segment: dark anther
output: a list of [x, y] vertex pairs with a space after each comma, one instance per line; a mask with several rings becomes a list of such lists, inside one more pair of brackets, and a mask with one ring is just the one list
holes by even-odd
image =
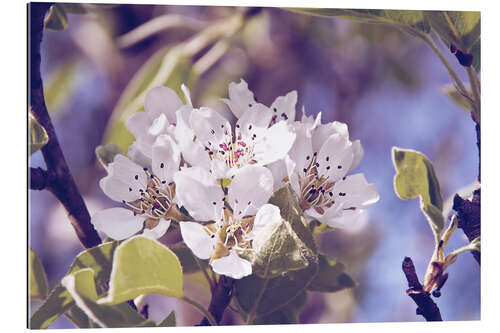
[[345, 175], [342, 179], [344, 182], [346, 180], [346, 176]]
[[148, 171], [148, 168], [146, 167], [142, 169], [145, 171]]
[[161, 163], [160, 166], [160, 168], [164, 168], [164, 163]]
[[339, 196], [345, 196], [346, 194], [347, 193], [339, 192]]
[[309, 160], [310, 158], [309, 154], [307, 157], [306, 155], [306, 160]]
[[330, 166], [328, 166], [327, 165], [326, 170], [329, 170], [330, 168]]
[[338, 165], [338, 169], [341, 169], [343, 167], [340, 165]]
[[251, 130], [252, 129], [252, 125], [251, 124], [248, 126], [248, 130]]
[[212, 202], [213, 205], [217, 205], [216, 204], [215, 200], [214, 202]]
[[277, 108], [275, 106], [273, 109], [274, 112], [277, 112]]
[[167, 182], [164, 180], [160, 183], [165, 184]]
[[329, 161], [329, 156], [327, 156], [326, 159], [326, 161]]
[[131, 190], [133, 189], [129, 187], [129, 192], [133, 191]]
[[441, 295], [441, 293], [439, 289], [435, 289], [432, 293], [433, 296], [437, 298], [439, 298]]
[[138, 180], [138, 175], [135, 175], [135, 179]]
[[313, 152], [315, 153], [312, 155], [317, 156], [317, 152]]
[[306, 167], [305, 169], [304, 167], [303, 172], [306, 173], [307, 171]]

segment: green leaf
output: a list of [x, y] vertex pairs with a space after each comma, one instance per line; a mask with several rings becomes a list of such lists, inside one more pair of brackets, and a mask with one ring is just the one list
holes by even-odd
[[175, 254], [169, 249], [157, 241], [143, 236], [135, 236], [125, 241], [116, 248], [110, 280], [108, 296], [98, 301], [99, 304], [118, 304], [134, 298], [143, 294], [155, 294], [179, 298], [183, 297], [183, 280], [182, 269], [179, 261]]
[[291, 271], [276, 277], [268, 279], [264, 279], [254, 274], [235, 281], [234, 295], [241, 309], [246, 313], [253, 311], [259, 316], [270, 314], [280, 309], [290, 303], [300, 294], [304, 291], [318, 272], [318, 264], [315, 262], [310, 262], [309, 266], [305, 269], [295, 271]]
[[45, 100], [48, 112], [52, 116], [56, 115], [61, 109], [73, 92], [76, 86], [77, 65], [79, 61], [73, 60], [66, 61], [57, 67], [43, 83]]
[[29, 135], [29, 151], [30, 155], [31, 155], [40, 149], [48, 143], [49, 139], [48, 135], [44, 127], [40, 125], [36, 119], [29, 113], [28, 119]]
[[339, 17], [366, 23], [379, 23], [391, 25], [404, 28], [409, 27], [417, 29], [427, 33], [430, 29], [429, 25], [424, 16], [423, 11], [417, 10], [385, 10], [351, 9], [314, 8], [289, 8], [294, 12], [298, 13], [329, 17]]
[[[67, 274], [71, 274], [84, 268], [91, 268], [94, 272], [98, 284], [101, 285], [108, 281], [111, 271], [113, 254], [119, 242], [108, 242], [82, 252], [76, 257]], [[59, 283], [50, 293], [48, 298], [32, 316], [30, 320], [30, 329], [41, 329], [46, 328], [56, 319], [74, 306], [75, 304], [69, 292]]]
[[144, 102], [147, 91], [156, 86], [166, 86], [171, 88], [177, 92], [182, 100], [181, 84], [186, 83], [190, 80], [194, 81], [192, 69], [192, 61], [187, 57], [183, 56], [182, 49], [175, 47], [166, 47], [153, 54], [142, 66], [133, 77], [125, 88], [116, 105], [106, 129], [104, 142], [115, 142], [124, 152], [134, 140], [134, 136], [127, 130], [126, 121], [135, 113], [144, 109]]
[[[451, 84], [447, 84], [441, 88], [441, 91], [451, 99], [454, 103], [468, 112], [471, 112], [471, 106], [467, 99], [459, 93], [455, 87]], [[468, 87], [466, 88], [469, 94], [470, 97], [471, 95], [470, 88]]]
[[443, 204], [439, 183], [434, 171], [432, 164], [422, 153], [412, 150], [407, 150], [393, 147], [392, 151], [393, 163], [396, 170], [396, 174], [394, 178], [394, 186], [396, 194], [402, 199], [407, 200], [420, 197], [421, 202], [420, 207], [427, 218], [437, 239], [444, 227], [444, 218], [442, 214]]
[[175, 327], [176, 325], [176, 318], [175, 311], [171, 311], [171, 312], [162, 322], [157, 325], [159, 327]]
[[322, 223], [319, 221], [315, 220], [310, 222], [309, 225], [312, 231], [313, 235], [316, 235], [324, 233], [329, 232], [336, 230], [336, 228], [331, 227], [326, 224], [327, 223]]
[[100, 326], [105, 328], [116, 327], [123, 327], [146, 326], [155, 327], [155, 323], [144, 318], [127, 304], [125, 303], [113, 306], [104, 306], [96, 303], [98, 296], [95, 285], [94, 276], [94, 271], [89, 268], [85, 268], [66, 276], [62, 279], [61, 283], [69, 292], [79, 308], [94, 322]]
[[42, 264], [35, 252], [30, 246], [29, 249], [29, 264], [28, 268], [29, 272], [29, 293], [30, 297], [45, 299], [48, 293], [48, 284], [46, 274]]
[[328, 292], [334, 292], [354, 287], [356, 284], [350, 276], [344, 272], [345, 266], [341, 263], [331, 259], [324, 255], [320, 254], [319, 257], [319, 271], [307, 288], [309, 291]]
[[429, 22], [433, 30], [437, 33], [448, 48], [453, 44], [460, 50], [463, 52], [469, 53], [471, 48], [480, 38], [480, 12], [464, 11], [424, 11], [424, 15]]
[[66, 28], [68, 23], [66, 14], [64, 8], [59, 4], [55, 4], [50, 7], [49, 12], [44, 22], [45, 28], [57, 31], [62, 31]]
[[123, 151], [119, 146], [112, 142], [106, 144], [98, 146], [95, 150], [96, 157], [100, 164], [102, 165], [104, 169], [107, 169], [107, 166], [114, 161], [115, 156], [119, 154], [124, 155], [125, 155]]
[[266, 226], [266, 232], [259, 233], [261, 238], [254, 239], [254, 248], [256, 252], [253, 257], [253, 272], [263, 278], [277, 276], [285, 272], [293, 270], [299, 270], [307, 267], [311, 261], [317, 261], [316, 248], [313, 236], [304, 217], [303, 217], [295, 195], [291, 189], [287, 186], [282, 188], [274, 193], [268, 202], [279, 207], [282, 219], [281, 223]]
[[259, 316], [254, 319], [253, 324], [259, 325], [280, 324], [296, 324], [300, 322], [298, 318], [300, 311], [307, 302], [307, 293], [303, 291], [298, 295], [289, 303], [285, 306], [267, 315]]
[[200, 267], [197, 262], [197, 259], [203, 267], [209, 267], [208, 260], [203, 260], [195, 258], [195, 257], [191, 250], [184, 244], [179, 244], [181, 245], [176, 245], [169, 248], [172, 250], [179, 260], [184, 274], [188, 274], [193, 273], [200, 271]]

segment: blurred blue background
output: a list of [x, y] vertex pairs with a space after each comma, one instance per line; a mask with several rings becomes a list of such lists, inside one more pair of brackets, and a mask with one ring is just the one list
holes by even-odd
[[[474, 125], [468, 113], [452, 102], [441, 90], [450, 80], [446, 70], [432, 51], [421, 41], [387, 26], [355, 23], [344, 19], [331, 19], [300, 15], [274, 8], [264, 8], [244, 22], [243, 29], [227, 41], [228, 49], [190, 86], [195, 105], [211, 104], [221, 110], [225, 107], [214, 99], [227, 96], [227, 83], [244, 78], [261, 103], [270, 105], [274, 98], [296, 89], [299, 96], [298, 111], [304, 106], [307, 114], [323, 113], [323, 122], [337, 120], [348, 123], [351, 138], [361, 140], [366, 154], [356, 171], [363, 172], [369, 182], [375, 183], [380, 193], [380, 201], [368, 209], [357, 229], [350, 231], [335, 231], [319, 237], [322, 251], [346, 264], [347, 270], [359, 283], [357, 288], [332, 294], [309, 293], [309, 301], [299, 317], [303, 323], [421, 321], [415, 314], [415, 305], [405, 293], [407, 285], [400, 266], [405, 256], [412, 256], [421, 280], [433, 251], [433, 238], [424, 216], [420, 213], [418, 200], [403, 201], [396, 196], [393, 189], [394, 170], [391, 159], [391, 148], [395, 146], [422, 151], [433, 162], [445, 200], [477, 178], [478, 162]], [[46, 92], [52, 96], [47, 102], [66, 159], [91, 213], [114, 204], [99, 190], [98, 181], [106, 173], [96, 163], [93, 149], [103, 141], [108, 121], [120, 95], [140, 66], [159, 49], [187, 39], [202, 27], [232, 14], [238, 9], [227, 7], [168, 6], [138, 6], [121, 5], [87, 15], [69, 15], [69, 27], [63, 32], [46, 31], [42, 45], [42, 75]], [[49, 192], [30, 191], [30, 244], [39, 255], [48, 274], [51, 288], [63, 276], [73, 259], [82, 249], [62, 209]], [[450, 276], [437, 303], [445, 320], [480, 320], [480, 267], [467, 252], [449, 270]], [[198, 19], [200, 24], [161, 31], [131, 46], [120, 44], [120, 36], [155, 17], [173, 14]], [[150, 302], [157, 304], [159, 318], [175, 308], [181, 325], [194, 325], [199, 319], [199, 314], [174, 301], [154, 296]], [[448, 251], [466, 245], [465, 235], [458, 229], [448, 247]], [[440, 42], [435, 40], [461, 77], [465, 78], [463, 70]], [[30, 167], [45, 166], [39, 151], [30, 158]], [[51, 328], [73, 327], [65, 318], [59, 318]], [[238, 318], [229, 311], [224, 320], [228, 323], [239, 323]], [[200, 287], [202, 302], [208, 302], [210, 296]]]

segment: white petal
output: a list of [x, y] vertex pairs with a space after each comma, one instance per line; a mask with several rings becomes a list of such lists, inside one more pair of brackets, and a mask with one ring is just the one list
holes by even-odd
[[165, 181], [168, 185], [173, 179], [173, 176], [175, 172], [179, 170], [180, 158], [180, 154], [179, 150], [177, 146], [171, 137], [167, 135], [160, 135], [156, 140], [153, 146], [152, 151], [152, 168], [153, 174], [157, 176], [161, 181]]
[[224, 143], [231, 140], [231, 126], [227, 119], [225, 118], [216, 111], [209, 108], [202, 107], [202, 108], [193, 110], [190, 117], [190, 125], [199, 141], [205, 146], [211, 149], [219, 149], [219, 144]]
[[259, 103], [255, 103], [249, 110], [244, 112], [240, 117], [237, 122], [235, 131], [236, 137], [239, 137], [240, 135], [245, 142], [249, 142], [254, 134], [258, 134], [258, 130], [262, 131], [263, 129], [267, 129], [271, 121], [272, 115], [271, 110], [264, 105]]
[[154, 118], [146, 112], [136, 112], [131, 116], [127, 119], [126, 126], [129, 131], [133, 134], [136, 139], [138, 139], [147, 134], [147, 132]]
[[267, 166], [267, 167], [271, 172], [273, 176], [273, 192], [278, 190], [284, 186], [289, 182], [283, 180], [288, 178], [288, 174], [287, 167], [285, 161], [285, 159], [287, 159], [291, 162], [288, 156], [284, 156], [286, 157], [282, 160], [279, 160], [268, 165]]
[[313, 155], [312, 144], [312, 137], [309, 125], [303, 124], [299, 122], [296, 122], [291, 125], [296, 134], [296, 138], [288, 154], [295, 163], [297, 168], [296, 172], [300, 174], [304, 168], [308, 167], [311, 161]]
[[184, 206], [192, 217], [199, 221], [214, 221], [220, 218], [221, 211], [224, 203], [224, 194], [220, 186], [217, 182], [215, 177], [207, 171], [199, 167], [192, 167], [190, 168], [184, 168], [179, 172], [174, 175], [174, 181], [176, 185], [176, 197], [179, 203]]
[[151, 157], [146, 156], [141, 150], [137, 141], [134, 141], [128, 148], [127, 156], [135, 163], [144, 168], [146, 168], [150, 169], [151, 167], [151, 161], [152, 163]]
[[379, 194], [376, 188], [373, 184], [368, 184], [364, 176], [362, 173], [352, 175], [348, 176], [336, 182], [333, 189], [335, 201], [344, 203], [344, 208], [359, 207], [366, 207], [378, 201], [379, 199]]
[[142, 229], [144, 220], [144, 217], [139, 215], [134, 216], [133, 211], [123, 208], [111, 208], [99, 211], [92, 216], [91, 221], [95, 228], [100, 231], [103, 232], [110, 237], [116, 240], [122, 240], [133, 235]]
[[183, 240], [186, 244], [197, 257], [201, 259], [209, 259], [213, 255], [215, 244], [215, 240], [207, 233], [202, 225], [198, 223], [192, 222], [179, 222], [180, 227]]
[[254, 148], [254, 158], [260, 165], [265, 165], [284, 158], [291, 148], [295, 140], [296, 135], [286, 123], [282, 121], [272, 126], [268, 129], [262, 130], [258, 129], [256, 132], [257, 136]]
[[222, 99], [229, 107], [235, 116], [236, 118], [240, 118], [250, 107], [248, 106], [255, 104], [254, 94], [249, 90], [246, 82], [242, 78], [239, 83], [231, 82], [228, 87], [229, 93], [229, 99]]
[[140, 198], [140, 189], [145, 190], [147, 187], [147, 176], [142, 167], [136, 164], [126, 157], [122, 155], [116, 155], [114, 161], [108, 165], [108, 175], [100, 180], [100, 186], [104, 193], [113, 200], [121, 202], [124, 200], [130, 202]]
[[321, 124], [316, 127], [313, 133], [313, 138], [312, 136], [313, 144], [313, 149], [318, 152], [324, 142], [332, 135], [337, 133], [347, 138], [349, 137], [348, 129], [347, 124], [336, 121], [325, 124]]
[[335, 181], [343, 177], [349, 170], [352, 164], [353, 159], [352, 144], [345, 136], [337, 133], [331, 135], [322, 146], [318, 154], [317, 159], [318, 171], [319, 175], [325, 175], [329, 177], [331, 182]]
[[331, 227], [338, 228], [342, 228], [346, 229], [353, 228], [356, 226], [356, 222], [357, 222], [362, 213], [362, 209], [357, 209], [355, 210], [345, 210], [341, 213], [335, 217], [328, 219], [327, 219], [323, 222], [325, 222]]
[[253, 249], [257, 252], [259, 252], [260, 247], [272, 236], [274, 232], [281, 224], [282, 220], [279, 207], [271, 204], [264, 204], [258, 211], [255, 217], [252, 231], [247, 235], [248, 238], [253, 239]]
[[273, 103], [270, 108], [273, 113], [273, 115], [277, 116], [277, 120], [284, 120], [289, 122], [293, 122], [295, 120], [295, 116], [296, 112], [295, 108], [297, 101], [297, 91], [290, 91], [287, 95], [278, 97]]
[[182, 102], [174, 90], [163, 86], [159, 86], [151, 89], [147, 93], [145, 99], [145, 108], [146, 112], [151, 114], [153, 118], [157, 118], [160, 114], [164, 114], [167, 117], [169, 122], [172, 123], [175, 121], [175, 111], [183, 105]]
[[143, 234], [145, 236], [154, 239], [158, 239], [162, 237], [167, 231], [170, 225], [171, 221], [172, 220], [166, 220], [162, 218], [161, 218], [158, 224], [154, 228], [150, 229], [144, 229]]
[[311, 130], [316, 128], [317, 126], [321, 125], [321, 118], [322, 114], [320, 111], [317, 115], [315, 119], [312, 115], [310, 116], [306, 116], [305, 113], [305, 109], [303, 105], [302, 109], [302, 113], [301, 122], [302, 123], [309, 125]]
[[352, 142], [352, 150], [354, 155], [353, 157], [353, 161], [351, 167], [349, 171], [350, 172], [354, 169], [359, 165], [359, 163], [364, 155], [364, 151], [360, 142], [360, 140], [355, 140], [357, 141]]
[[252, 272], [252, 268], [251, 263], [247, 260], [240, 257], [232, 250], [229, 255], [215, 260], [211, 264], [214, 272], [231, 277], [235, 279], [240, 279], [251, 274]]
[[271, 171], [267, 168], [255, 165], [249, 165], [238, 170], [229, 187], [228, 194], [229, 203], [231, 206], [236, 217], [242, 217], [248, 215], [254, 215], [261, 206], [268, 202], [273, 190], [273, 177]]

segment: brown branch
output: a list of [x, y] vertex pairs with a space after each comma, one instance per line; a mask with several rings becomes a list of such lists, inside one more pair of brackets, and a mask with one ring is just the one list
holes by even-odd
[[[455, 195], [453, 204], [453, 208], [457, 213], [458, 227], [462, 229], [465, 234], [470, 242], [476, 238], [480, 236], [481, 220], [480, 218], [481, 214], [480, 203], [481, 189], [474, 190], [472, 201], [461, 198], [458, 194]], [[471, 251], [475, 259], [480, 266], [481, 256], [480, 252], [476, 251]]]
[[416, 313], [417, 315], [421, 315], [428, 321], [442, 321], [441, 313], [438, 307], [431, 297], [430, 293], [423, 290], [421, 283], [419, 281], [412, 259], [406, 256], [402, 264], [402, 269], [408, 282], [409, 289], [406, 290], [407, 295], [413, 299], [417, 306]]
[[29, 181], [30, 189], [35, 190], [42, 190], [46, 188], [47, 186], [49, 176], [46, 171], [40, 168], [34, 168], [30, 167]]
[[45, 14], [50, 7], [50, 3], [30, 3], [28, 7], [29, 29], [29, 50], [30, 54], [29, 75], [29, 82], [30, 92], [29, 97], [30, 111], [37, 120], [45, 129], [49, 138], [48, 143], [41, 149], [47, 169], [46, 174], [51, 175], [42, 182], [40, 178], [42, 176], [41, 169], [37, 171], [30, 170], [30, 174], [36, 182], [31, 184], [30, 188], [42, 186], [54, 194], [64, 207], [68, 213], [70, 221], [80, 241], [85, 248], [93, 247], [101, 243], [100, 238], [90, 221], [90, 216], [82, 197], [70, 172], [59, 144], [56, 134], [46, 107], [40, 70], [40, 45], [42, 40]]
[[[234, 279], [223, 275], [221, 275], [218, 281], [215, 286], [211, 291], [212, 295], [208, 310], [214, 318], [217, 324], [221, 322], [224, 312], [231, 300], [233, 293], [233, 287]], [[204, 318], [198, 326], [206, 326], [210, 325], [210, 324], [207, 318]]]

